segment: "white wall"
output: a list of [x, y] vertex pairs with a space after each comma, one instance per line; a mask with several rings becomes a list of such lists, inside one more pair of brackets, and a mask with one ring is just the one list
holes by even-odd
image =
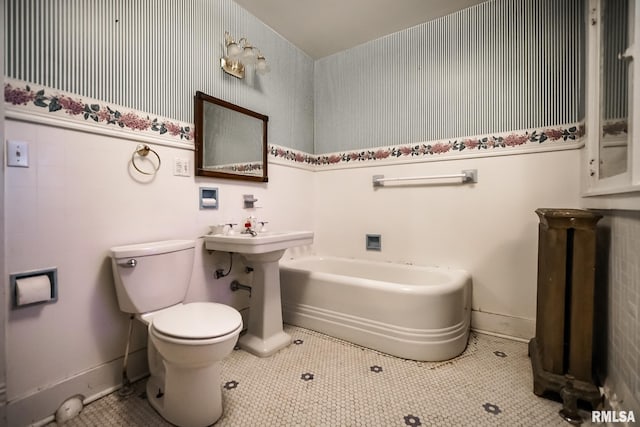
[[[54, 266], [58, 269], [59, 298], [57, 303], [9, 310], [7, 329], [7, 383], [10, 425], [22, 425], [54, 413], [61, 401], [74, 394], [81, 393], [88, 397], [118, 383], [126, 337], [127, 315], [118, 310], [107, 249], [115, 245], [175, 238], [197, 239], [209, 231], [207, 226], [231, 220], [238, 222], [249, 213], [269, 221], [273, 228], [312, 229], [314, 214], [312, 209], [313, 177], [311, 172], [275, 165], [269, 167], [270, 181], [266, 184], [172, 176], [173, 157], [194, 157], [191, 150], [152, 145], [164, 163], [153, 180], [146, 179], [131, 167], [130, 158], [138, 142], [47, 126], [9, 120], [6, 124], [6, 138], [29, 142], [30, 168], [6, 168], [6, 266], [8, 274]], [[188, 299], [224, 302], [241, 309], [247, 306], [247, 297], [241, 293], [231, 294], [227, 285], [234, 275], [218, 281], [213, 279], [213, 270], [227, 266], [228, 257], [203, 251], [199, 238]], [[220, 210], [199, 211], [198, 186], [219, 186]], [[260, 208], [250, 212], [242, 208], [242, 194], [256, 194]], [[136, 326], [132, 350], [136, 352], [146, 345], [145, 330]], [[134, 375], [144, 373], [144, 350], [133, 357]], [[69, 381], [76, 381], [76, 385], [67, 392], [58, 390], [45, 402], [41, 396]], [[100, 370], [107, 371], [99, 380], [82, 378]], [[240, 263], [236, 261], [234, 272], [240, 272]]]
[[[323, 254], [434, 266], [450, 266], [466, 269], [473, 276], [473, 328], [525, 338], [533, 337], [536, 301], [538, 218], [534, 210], [543, 207], [577, 207], [579, 190], [579, 150], [570, 150], [522, 155], [478, 158], [437, 162], [358, 168], [318, 172], [316, 186], [316, 252]], [[431, 182], [405, 184], [393, 183], [377, 189], [372, 186], [372, 176], [378, 174], [393, 177], [459, 173], [462, 169], [478, 169], [479, 183], [472, 185], [437, 185]], [[365, 251], [366, 233], [382, 234], [382, 252]]]

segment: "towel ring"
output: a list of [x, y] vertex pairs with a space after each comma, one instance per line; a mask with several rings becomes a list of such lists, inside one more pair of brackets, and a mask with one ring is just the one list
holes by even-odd
[[[160, 157], [156, 151], [152, 149], [146, 144], [139, 144], [136, 149], [132, 155], [131, 160], [133, 167], [139, 172], [146, 175], [155, 175], [159, 169], [161, 165], [161, 161]], [[146, 157], [150, 151], [157, 157], [158, 163], [153, 172], [147, 172], [140, 169], [136, 164], [135, 160], [137, 155], [141, 157]]]

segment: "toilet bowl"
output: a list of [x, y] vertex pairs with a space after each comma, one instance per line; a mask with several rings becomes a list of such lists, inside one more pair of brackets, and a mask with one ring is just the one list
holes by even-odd
[[132, 313], [148, 327], [148, 356], [150, 376], [146, 386], [148, 399], [152, 407], [166, 420], [180, 427], [204, 427], [212, 424], [219, 419], [223, 411], [220, 378], [220, 362], [233, 351], [243, 325], [240, 313], [232, 307], [223, 304], [208, 302], [183, 303], [190, 277], [193, 260], [194, 242], [178, 240], [116, 247], [111, 249], [112, 263], [119, 304], [122, 311]]
[[158, 312], [144, 314], [141, 318], [148, 326], [150, 345], [150, 351], [156, 351], [163, 366], [159, 370], [154, 369], [147, 384], [147, 394], [150, 404], [168, 421], [179, 426], [204, 426], [212, 424], [222, 416], [222, 400], [220, 382], [220, 362], [232, 352], [242, 328], [242, 320], [240, 315], [235, 309], [222, 304], [202, 302], [174, 305]]

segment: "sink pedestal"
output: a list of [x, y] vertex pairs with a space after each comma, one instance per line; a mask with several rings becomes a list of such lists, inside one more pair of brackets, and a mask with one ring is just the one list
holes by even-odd
[[285, 249], [271, 252], [255, 254], [241, 254], [252, 265], [254, 277], [254, 284], [251, 291], [249, 319], [247, 332], [239, 338], [238, 344], [243, 349], [260, 357], [268, 357], [291, 343], [291, 336], [283, 331], [282, 312], [280, 288], [279, 259], [283, 256]]
[[229, 235], [217, 234], [204, 236], [205, 248], [209, 250], [221, 251], [239, 254], [245, 258], [253, 268], [254, 274], [254, 280], [251, 293], [249, 318], [247, 331], [238, 341], [240, 347], [251, 353], [260, 357], [268, 357], [291, 343], [291, 337], [283, 331], [280, 286], [279, 261], [286, 249], [297, 246], [309, 245], [313, 243], [313, 231], [286, 231], [284, 232], [266, 232], [255, 234], [239, 234]]

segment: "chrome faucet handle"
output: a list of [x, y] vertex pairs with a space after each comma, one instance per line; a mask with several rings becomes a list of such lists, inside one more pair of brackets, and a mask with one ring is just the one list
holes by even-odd
[[268, 221], [259, 221], [257, 222], [261, 225], [260, 232], [264, 232], [267, 231], [265, 225], [268, 224]]

